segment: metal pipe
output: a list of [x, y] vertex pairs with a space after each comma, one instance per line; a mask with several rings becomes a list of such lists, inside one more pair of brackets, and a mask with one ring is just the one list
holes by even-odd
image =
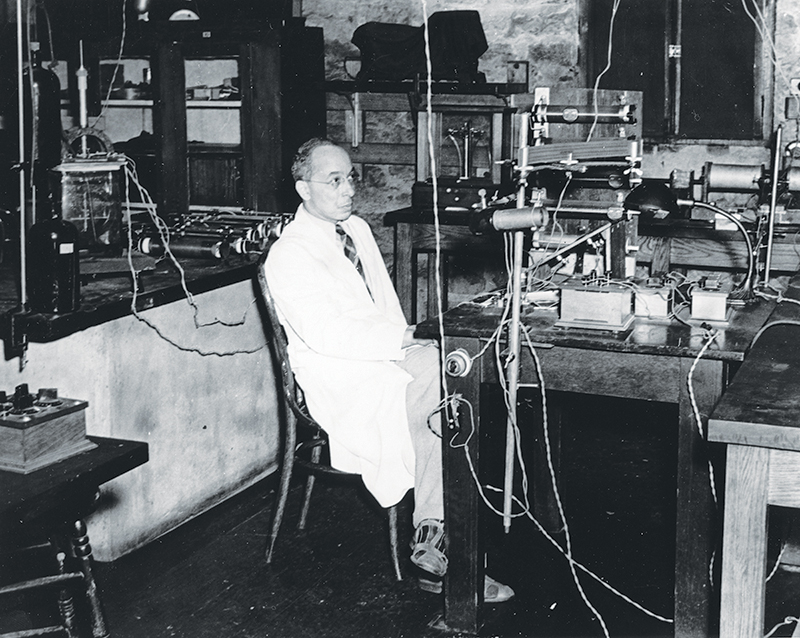
[[18, 122], [19, 166], [19, 227], [20, 257], [20, 285], [21, 305], [24, 311], [27, 303], [27, 295], [26, 242], [26, 182], [25, 169], [24, 104], [23, 61], [22, 0], [16, 0], [17, 22], [17, 59], [18, 81]]
[[471, 175], [471, 170], [472, 158], [471, 154], [473, 139], [473, 132], [469, 122], [468, 121], [465, 125], [463, 156], [462, 179], [469, 179]]
[[777, 200], [778, 181], [781, 164], [781, 156], [780, 151], [782, 143], [782, 125], [779, 125], [776, 132], [776, 138], [773, 156], [774, 159], [771, 190], [770, 204], [768, 222], [768, 231], [767, 246], [765, 259], [763, 285], [768, 287], [774, 241], [774, 229]]
[[[515, 449], [516, 445], [515, 430], [517, 422], [517, 404], [519, 373], [521, 295], [521, 278], [524, 241], [524, 231], [518, 230], [513, 233], [513, 266], [511, 280], [511, 322], [509, 326], [509, 358], [507, 374], [508, 402], [508, 414], [506, 436], [505, 463], [503, 498], [503, 526], [506, 533], [510, 532], [512, 502]], [[521, 167], [527, 167], [527, 140], [529, 131], [528, 118], [523, 115], [520, 134]], [[522, 174], [517, 197], [517, 208], [525, 207], [525, 176]]]
[[[88, 128], [88, 111], [87, 104], [88, 82], [88, 72], [84, 65], [83, 39], [79, 44], [79, 54], [80, 62], [78, 70], [76, 71], [79, 101], [79, 121], [82, 129]], [[88, 157], [88, 142], [86, 134], [81, 136], [81, 153], [83, 157]]]

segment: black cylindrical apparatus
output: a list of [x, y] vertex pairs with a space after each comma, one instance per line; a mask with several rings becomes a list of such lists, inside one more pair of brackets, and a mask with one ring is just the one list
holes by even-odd
[[36, 220], [49, 217], [49, 205], [47, 201], [49, 193], [49, 183], [48, 170], [61, 163], [62, 139], [62, 129], [60, 109], [60, 83], [56, 74], [52, 71], [41, 66], [38, 49], [33, 47], [30, 53], [29, 65], [23, 70], [24, 102], [26, 129], [25, 134], [26, 160], [31, 162], [33, 173], [33, 184], [37, 190], [38, 204], [36, 214]]
[[487, 208], [483, 210], [473, 212], [470, 217], [470, 229], [473, 234], [480, 235], [493, 231], [509, 231], [529, 229], [546, 225], [549, 220], [549, 215], [547, 210], [538, 203], [524, 208], [508, 209], [501, 209]]
[[[230, 245], [227, 239], [215, 237], [183, 236], [177, 236], [169, 239], [168, 245], [170, 250], [175, 257], [180, 257], [200, 259], [226, 259], [230, 253]], [[164, 255], [166, 251], [162, 239], [151, 237], [143, 237], [137, 245], [140, 252], [157, 257]]]
[[27, 267], [28, 303], [31, 310], [36, 312], [62, 314], [78, 310], [80, 303], [79, 254], [79, 234], [75, 225], [62, 219], [57, 213], [48, 218], [35, 223], [28, 231], [27, 244]]

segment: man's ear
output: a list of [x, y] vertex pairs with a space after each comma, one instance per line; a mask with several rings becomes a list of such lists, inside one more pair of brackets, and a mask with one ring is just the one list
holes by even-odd
[[295, 189], [296, 191], [303, 201], [307, 201], [310, 197], [310, 191], [309, 186], [306, 182], [302, 180], [295, 181]]

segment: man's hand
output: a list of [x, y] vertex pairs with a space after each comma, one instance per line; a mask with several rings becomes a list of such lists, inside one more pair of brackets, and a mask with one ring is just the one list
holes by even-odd
[[414, 335], [416, 327], [415, 324], [407, 327], [403, 337], [402, 348], [407, 348], [413, 345], [420, 345], [424, 346], [436, 344], [436, 341], [432, 339], [426, 339], [416, 338]]

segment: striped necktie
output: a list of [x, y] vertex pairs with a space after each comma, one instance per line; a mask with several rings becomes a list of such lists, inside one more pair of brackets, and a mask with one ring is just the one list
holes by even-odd
[[335, 227], [339, 239], [342, 244], [344, 252], [347, 257], [353, 264], [369, 290], [361, 262], [354, 243], [351, 237], [341, 225], [340, 223], [336, 223]]

